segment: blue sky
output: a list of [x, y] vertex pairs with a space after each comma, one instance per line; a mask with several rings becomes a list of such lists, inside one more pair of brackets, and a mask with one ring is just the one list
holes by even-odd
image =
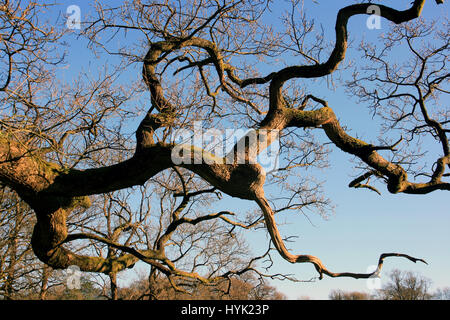
[[[388, 252], [400, 252], [425, 259], [430, 265], [415, 263], [399, 258], [390, 258], [385, 261], [381, 282], [387, 281], [386, 275], [394, 268], [416, 271], [433, 281], [433, 288], [450, 286], [450, 251], [448, 247], [450, 240], [450, 211], [448, 205], [448, 192], [436, 192], [426, 195], [392, 195], [384, 188], [380, 189], [382, 196], [364, 189], [351, 189], [347, 187], [354, 173], [350, 156], [333, 147], [329, 157], [330, 167], [321, 171], [317, 171], [318, 179], [325, 182], [324, 186], [325, 190], [335, 206], [335, 212], [326, 221], [316, 214], [308, 214], [310, 221], [303, 216], [295, 214], [283, 215], [279, 217], [280, 229], [283, 234], [299, 236], [296, 240], [288, 245], [293, 253], [305, 253], [318, 256], [331, 271], [343, 271], [366, 272], [369, 267], [376, 264], [381, 253]], [[372, 139], [379, 133], [374, 131], [380, 124], [373, 120], [367, 108], [346, 95], [341, 86], [333, 90], [327, 88], [325, 81], [311, 85], [311, 93], [326, 99], [341, 121], [351, 129], [352, 134], [364, 138]], [[369, 291], [366, 280], [357, 280], [344, 278], [334, 279], [325, 277], [322, 281], [295, 283], [284, 281], [272, 282], [291, 299], [307, 296], [316, 299], [326, 299], [331, 289], [341, 289], [347, 291]], [[308, 14], [314, 17], [316, 24], [323, 24], [326, 40], [334, 41], [334, 21], [339, 8], [355, 1], [317, 1], [305, 0]], [[86, 57], [88, 53], [84, 42], [72, 37], [70, 41], [69, 68], [65, 74], [66, 80], [75, 75], [83, 68], [87, 71]], [[366, 17], [353, 17], [349, 24], [350, 38], [374, 40], [378, 34], [388, 31], [389, 23], [382, 19], [381, 30], [369, 30], [366, 26]], [[315, 277], [316, 273], [312, 265], [302, 264], [292, 265], [277, 257], [272, 271], [282, 272], [294, 274], [297, 278], [305, 280]], [[265, 250], [268, 239], [266, 232], [257, 231], [248, 233], [248, 241], [256, 253]], [[427, 1], [422, 16], [427, 19], [438, 16], [448, 16], [448, 3], [437, 7], [434, 1]], [[232, 211], [241, 212], [254, 208], [253, 204], [240, 200], [226, 198], [221, 205]], [[58, 6], [64, 13], [66, 7], [72, 4], [80, 5], [82, 15], [89, 11], [85, 1], [65, 1]], [[410, 4], [409, 1], [383, 1], [383, 3], [401, 9]], [[285, 2], [279, 1], [272, 14], [276, 16], [284, 8]], [[357, 59], [358, 55], [355, 50], [349, 48], [348, 57]], [[92, 70], [96, 69], [96, 61], [92, 60]]]

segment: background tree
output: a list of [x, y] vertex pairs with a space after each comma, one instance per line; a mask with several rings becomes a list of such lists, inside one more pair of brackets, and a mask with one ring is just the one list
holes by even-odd
[[34, 254], [31, 247], [30, 240], [33, 227], [35, 223], [35, 217], [33, 212], [25, 202], [21, 200], [17, 194], [8, 188], [3, 188], [1, 191], [0, 236], [1, 234], [0, 249], [0, 296], [4, 299], [45, 299], [49, 289], [64, 283], [64, 279], [54, 273], [52, 269], [38, 260]]
[[344, 291], [339, 289], [331, 291], [329, 295], [330, 300], [402, 300], [449, 300], [449, 288], [438, 288], [435, 292], [431, 292], [431, 280], [417, 273], [410, 271], [402, 271], [395, 268], [389, 275], [389, 281], [383, 285], [382, 289], [377, 290], [376, 294], [371, 294], [364, 292], [352, 292]]
[[355, 291], [351, 292], [347, 292], [337, 289], [339, 290], [332, 290], [329, 295], [329, 299], [332, 300], [371, 300], [372, 298], [373, 297], [369, 294], [364, 292], [359, 292]]
[[385, 300], [429, 300], [433, 297], [430, 292], [431, 280], [412, 272], [403, 272], [399, 270], [393, 270], [389, 276], [390, 281], [386, 284], [380, 290], [378, 294], [380, 299]]
[[13, 192], [7, 188], [2, 188], [1, 193], [0, 232], [0, 294], [7, 299], [12, 299], [20, 291], [28, 289], [32, 284], [33, 281], [32, 276], [38, 268], [38, 264], [32, 252], [29, 236], [31, 232], [34, 221], [33, 213], [27, 205]]
[[[132, 297], [162, 298], [160, 292], [169, 296], [169, 291], [166, 287], [171, 285], [174, 291], [180, 293], [177, 297], [186, 297], [190, 295], [194, 297], [206, 297], [205, 288], [222, 293], [222, 295], [230, 294], [234, 279], [247, 272], [251, 272], [258, 276], [247, 290], [255, 287], [258, 279], [264, 288], [264, 278], [290, 278], [281, 274], [275, 275], [262, 273], [255, 268], [257, 261], [269, 256], [269, 251], [261, 257], [252, 256], [240, 232], [234, 229], [247, 228], [245, 224], [241, 225], [225, 217], [234, 215], [230, 212], [222, 212], [211, 214], [201, 214], [205, 209], [211, 206], [210, 202], [219, 195], [214, 189], [202, 189], [199, 181], [190, 173], [183, 175], [179, 170], [174, 170], [167, 176], [163, 174], [151, 179], [150, 183], [129, 192], [116, 192], [103, 195], [88, 211], [94, 210], [89, 223], [79, 224], [79, 230], [85, 231], [74, 235], [80, 239], [85, 238], [89, 240], [85, 248], [92, 248], [102, 256], [119, 258], [124, 253], [117, 249], [117, 243], [122, 243], [126, 246], [146, 250], [155, 250], [163, 247], [170, 258], [170, 264], [180, 270], [189, 270], [186, 274], [181, 273], [168, 275], [166, 270], [150, 265], [149, 273], [146, 280], [143, 279], [133, 286], [141, 287], [146, 284], [145, 290], [141, 289]], [[109, 282], [103, 282], [102, 286], [111, 293], [107, 295], [112, 299], [116, 299], [120, 296], [117, 281], [117, 273], [108, 273]], [[211, 278], [220, 273], [228, 273], [223, 282], [217, 283], [204, 282], [203, 277]], [[178, 192], [180, 185], [185, 189], [189, 185], [198, 190], [190, 193]], [[100, 217], [104, 218], [104, 224], [99, 224]], [[166, 283], [162, 279], [163, 275], [168, 276]], [[181, 197], [185, 198], [180, 203], [177, 199]], [[197, 284], [200, 279], [204, 286]], [[149, 190], [151, 185], [157, 186]], [[100, 238], [103, 243], [97, 243]], [[223, 219], [216, 219], [222, 215]]]
[[448, 287], [444, 287], [446, 288], [438, 288], [434, 294], [433, 295], [433, 299], [440, 300], [450, 300], [450, 288]]
[[[424, 260], [400, 253], [381, 253], [377, 269], [373, 273], [331, 272], [316, 256], [290, 253], [274, 219], [282, 213], [310, 208], [325, 213], [329, 203], [315, 179], [303, 175], [305, 167], [325, 167], [326, 144], [331, 144], [358, 159], [361, 172], [348, 186], [379, 191], [369, 181], [372, 177], [393, 193], [423, 194], [450, 189], [446, 171], [449, 165], [448, 112], [440, 106], [440, 96], [448, 94], [447, 86], [448, 25], [407, 24], [421, 15], [425, 0], [416, 0], [402, 11], [379, 4], [380, 16], [398, 25], [388, 34], [383, 48], [361, 47], [371, 67], [360, 69], [346, 86], [362, 99], [373, 102], [374, 114], [387, 118], [386, 141], [366, 142], [351, 136], [338, 120], [330, 103], [314, 95], [313, 90], [297, 81], [326, 77], [333, 74], [345, 58], [348, 42], [347, 22], [355, 15], [368, 15], [370, 3], [359, 3], [343, 7], [336, 15], [335, 40], [329, 51], [321, 33], [314, 36], [313, 24], [306, 15], [295, 15], [300, 3], [294, 0], [282, 31], [275, 31], [260, 21], [272, 4], [261, 0], [140, 2], [135, 0], [116, 7], [99, 3], [82, 32], [95, 52], [107, 53], [121, 60], [96, 74], [82, 74], [74, 84], [60, 83], [56, 74], [64, 64], [63, 44], [67, 31], [42, 22], [50, 6], [31, 1], [26, 3], [7, 1], [0, 7], [2, 83], [0, 87], [1, 114], [0, 157], [0, 181], [18, 194], [34, 212], [36, 220], [31, 239], [33, 251], [42, 262], [55, 269], [64, 269], [76, 264], [82, 271], [101, 273], [111, 277], [142, 260], [179, 290], [186, 279], [205, 284], [214, 284], [248, 272], [263, 275], [254, 265], [263, 258], [270, 259], [271, 247], [262, 255], [235, 265], [216, 265], [213, 259], [206, 260], [207, 267], [201, 267], [209, 253], [203, 251], [197, 260], [184, 250], [183, 241], [188, 238], [189, 252], [201, 252], [209, 238], [216, 237], [223, 243], [232, 243], [238, 229], [265, 227], [277, 252], [290, 263], [312, 263], [319, 276], [368, 278], [380, 272], [385, 257], [400, 256], [415, 262]], [[131, 211], [122, 221], [120, 215], [106, 233], [97, 222], [77, 224], [86, 214], [95, 216], [95, 209], [87, 210], [96, 200], [96, 196], [143, 186], [148, 183], [159, 185], [176, 198], [169, 210], [160, 210], [159, 228], [146, 230], [141, 241], [134, 226], [142, 222], [129, 220], [137, 211]], [[181, 147], [170, 139], [177, 129], [192, 129], [195, 120], [204, 122], [204, 129], [245, 126], [254, 128], [224, 156], [214, 153], [211, 146], [186, 146], [187, 162], [180, 163], [174, 159]], [[202, 204], [188, 211], [196, 197], [215, 194], [254, 202], [259, 211], [251, 219], [229, 211], [207, 212]], [[269, 174], [253, 160], [274, 137], [273, 132], [279, 134], [283, 160], [279, 170]], [[426, 136], [432, 137], [439, 146], [431, 165], [418, 167], [414, 164], [422, 159], [417, 142]], [[415, 55], [401, 70], [386, 57], [392, 46], [405, 45]], [[119, 82], [123, 71], [137, 66], [142, 70], [133, 81]], [[417, 49], [415, 39], [435, 35], [434, 42]], [[263, 75], [255, 61], [261, 61], [275, 71]], [[271, 184], [279, 186], [279, 194], [272, 197], [264, 187]], [[289, 65], [267, 64], [275, 57]], [[198, 241], [193, 236], [203, 231], [206, 237]], [[313, 134], [318, 131], [324, 133], [325, 142]], [[178, 253], [172, 252], [169, 243], [178, 245]], [[393, 137], [392, 130], [399, 130], [401, 138]], [[303, 177], [293, 182], [286, 179], [297, 175]], [[197, 164], [200, 155], [205, 161]]]
[[[195, 282], [185, 283], [186, 293], [175, 289], [163, 276], [155, 280], [144, 277], [119, 290], [119, 295], [121, 299], [142, 300], [140, 299], [163, 300], [189, 300], [193, 299], [208, 300], [284, 300], [286, 297], [274, 287], [265, 282], [250, 276], [234, 278], [229, 281], [223, 281], [217, 285], [213, 286]], [[153, 290], [148, 290], [150, 286]]]

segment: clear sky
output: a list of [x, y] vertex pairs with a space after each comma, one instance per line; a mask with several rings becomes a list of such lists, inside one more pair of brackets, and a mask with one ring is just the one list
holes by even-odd
[[[341, 271], [364, 272], [377, 263], [380, 254], [386, 252], [400, 252], [425, 259], [429, 264], [414, 263], [400, 258], [390, 258], [385, 261], [381, 282], [387, 281], [386, 275], [394, 268], [416, 271], [433, 281], [433, 288], [450, 286], [450, 212], [448, 204], [449, 192], [436, 192], [426, 195], [392, 195], [385, 189], [380, 189], [382, 196], [365, 189], [351, 189], [347, 187], [354, 173], [350, 157], [334, 147], [329, 159], [331, 167], [319, 172], [318, 180], [325, 181], [325, 190], [335, 206], [335, 212], [326, 221], [317, 215], [309, 214], [309, 220], [301, 215], [284, 215], [279, 218], [281, 232], [286, 235], [297, 235], [297, 239], [287, 245], [294, 254], [305, 253], [318, 256], [331, 271]], [[366, 107], [347, 96], [342, 88], [331, 90], [323, 83], [311, 85], [312, 94], [325, 98], [343, 123], [351, 128], [352, 134], [364, 138], [375, 138], [378, 132], [372, 132], [380, 124], [372, 119]], [[357, 280], [344, 278], [334, 279], [325, 277], [322, 281], [295, 283], [284, 281], [272, 282], [291, 299], [307, 296], [314, 299], [327, 299], [330, 290], [335, 289], [370, 292], [366, 280]], [[305, 0], [305, 4], [308, 8], [307, 13], [314, 17], [316, 24], [323, 24], [327, 40], [334, 41], [334, 25], [336, 14], [339, 8], [355, 1], [342, 1], [320, 0], [316, 3], [310, 0]], [[82, 67], [86, 70], [86, 58], [88, 52], [83, 41], [74, 38], [70, 41], [69, 70], [65, 73], [65, 77], [75, 76]], [[349, 34], [356, 39], [375, 39], [379, 33], [388, 32], [389, 23], [383, 19], [380, 30], [369, 30], [366, 26], [366, 17], [353, 17], [349, 24]], [[317, 275], [312, 265], [302, 264], [292, 265], [280, 258], [276, 260], [272, 271], [291, 273], [300, 279], [307, 280]], [[435, 1], [428, 0], [423, 11], [423, 17], [448, 16], [448, 3], [437, 7]], [[248, 233], [248, 240], [256, 253], [265, 250], [268, 239], [266, 234], [260, 231]], [[253, 209], [254, 205], [245, 201], [226, 198], [222, 204], [232, 211], [243, 211]], [[75, 1], [63, 0], [58, 7], [64, 13], [68, 5], [75, 4], [80, 6], [82, 15], [89, 11], [86, 1]], [[384, 4], [400, 9], [410, 5], [411, 1], [383, 1]], [[273, 13], [274, 17], [285, 7], [285, 1], [277, 1]], [[350, 48], [348, 58], [357, 58], [357, 53]], [[96, 62], [92, 60], [92, 68], [94, 71]]]

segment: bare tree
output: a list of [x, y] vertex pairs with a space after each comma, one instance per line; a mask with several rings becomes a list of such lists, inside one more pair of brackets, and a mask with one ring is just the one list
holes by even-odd
[[0, 215], [0, 232], [1, 236], [0, 247], [0, 294], [7, 299], [13, 299], [19, 291], [28, 289], [31, 284], [27, 279], [31, 277], [38, 267], [31, 249], [30, 242], [30, 234], [34, 221], [32, 212], [26, 204], [13, 192], [7, 188], [1, 189], [1, 201], [2, 205]]
[[53, 273], [52, 269], [41, 262], [37, 259], [32, 250], [30, 243], [31, 234], [35, 220], [34, 213], [25, 202], [21, 200], [17, 194], [8, 188], [1, 189], [0, 205], [0, 234], [1, 238], [0, 245], [0, 295], [5, 299], [45, 299], [48, 291], [50, 289], [61, 284], [62, 280]]
[[123, 299], [128, 299], [132, 300], [141, 299], [174, 300], [194, 299], [195, 300], [281, 300], [286, 299], [284, 295], [268, 284], [252, 277], [244, 277], [238, 278], [234, 278], [229, 282], [221, 282], [214, 286], [207, 285], [200, 283], [192, 283], [189, 289], [190, 292], [182, 292], [175, 290], [166, 278], [162, 277], [157, 278], [152, 285], [153, 287], [151, 294], [148, 292], [149, 279], [144, 277], [119, 290], [119, 296]]
[[[431, 28], [408, 23], [421, 15], [426, 0], [415, 0], [405, 11], [379, 5], [381, 17], [395, 24], [387, 46], [379, 52], [366, 46], [365, 56], [374, 61], [373, 68], [362, 69], [347, 86], [363, 99], [373, 100], [375, 113], [387, 107], [391, 122], [389, 129], [399, 129], [405, 136], [397, 141], [375, 144], [352, 137], [341, 125], [329, 103], [294, 81], [327, 77], [335, 72], [345, 57], [348, 45], [347, 23], [353, 16], [370, 14], [369, 3], [359, 3], [344, 7], [336, 14], [335, 43], [329, 51], [321, 33], [314, 35], [313, 25], [306, 14], [296, 15], [299, 1], [292, 1], [292, 9], [286, 17], [283, 32], [265, 26], [261, 19], [271, 5], [269, 1], [258, 0], [146, 2], [135, 0], [116, 7], [96, 2], [96, 12], [85, 26], [82, 34], [96, 52], [105, 52], [123, 59], [116, 65], [105, 69], [94, 79], [92, 74], [80, 75], [80, 80], [70, 85], [57, 82], [55, 72], [64, 62], [60, 44], [67, 30], [48, 27], [42, 20], [49, 6], [35, 2], [6, 1], [1, 7], [1, 66], [3, 74], [0, 90], [2, 110], [0, 145], [0, 181], [15, 191], [35, 211], [36, 219], [31, 242], [36, 257], [54, 269], [63, 269], [75, 264], [83, 271], [113, 275], [142, 260], [170, 280], [176, 278], [194, 279], [208, 285], [250, 271], [257, 272], [253, 264], [259, 257], [246, 261], [238, 271], [217, 267], [199, 274], [194, 268], [199, 259], [180, 266], [166, 244], [177, 231], [188, 236], [192, 226], [207, 228], [223, 222], [232, 230], [244, 230], [264, 225], [277, 252], [290, 263], [312, 263], [320, 276], [368, 278], [380, 272], [385, 258], [397, 255], [415, 262], [424, 260], [400, 253], [381, 253], [377, 268], [373, 273], [331, 272], [316, 256], [290, 253], [274, 218], [283, 211], [315, 208], [320, 212], [328, 207], [328, 199], [320, 194], [320, 184], [311, 179], [287, 185], [285, 177], [301, 174], [305, 166], [325, 166], [326, 144], [314, 138], [313, 131], [323, 131], [331, 144], [360, 160], [361, 176], [350, 183], [350, 187], [376, 189], [367, 181], [375, 177], [392, 193], [424, 194], [439, 190], [450, 190], [446, 170], [449, 166], [448, 111], [439, 107], [439, 96], [448, 94], [447, 83], [448, 26]], [[154, 241], [152, 246], [142, 247], [125, 233], [115, 239], [113, 229], [102, 235], [97, 230], [81, 232], [68, 224], [69, 219], [78, 220], [98, 196], [159, 181], [154, 177], [165, 177], [162, 186], [178, 198], [168, 220], [161, 220], [161, 233], [144, 235]], [[202, 146], [182, 148], [170, 138], [175, 130], [191, 128], [195, 120], [204, 122], [205, 128], [222, 128], [229, 124], [241, 127], [245, 125], [254, 128], [223, 157]], [[188, 216], [182, 213], [196, 196], [216, 193], [253, 202], [260, 208], [259, 216], [249, 224], [238, 220], [237, 214], [226, 211], [213, 212], [191, 211]], [[432, 167], [419, 170], [411, 165], [411, 158], [418, 160], [417, 152], [409, 150], [422, 135], [431, 135], [442, 147]], [[277, 172], [268, 173], [253, 159], [278, 137], [272, 133], [279, 133], [285, 162]], [[387, 48], [405, 43], [415, 56], [406, 71], [398, 70], [384, 58]], [[143, 73], [127, 86], [117, 80], [123, 70], [138, 64]], [[412, 40], [431, 33], [437, 36], [437, 44], [418, 51]], [[95, 242], [100, 250], [83, 254], [72, 251], [75, 241]], [[281, 186], [283, 197], [271, 199], [264, 191], [266, 181]], [[263, 76], [256, 67], [255, 59], [264, 60], [274, 71]], [[270, 65], [270, 60], [284, 54], [289, 66]], [[131, 42], [120, 46], [113, 39], [125, 39], [132, 32]], [[362, 85], [366, 80], [376, 87], [373, 91]], [[434, 114], [428, 111], [428, 103], [438, 109]], [[187, 179], [196, 179], [202, 183], [189, 184]], [[171, 179], [178, 179], [177, 187], [170, 183]], [[102, 248], [108, 248], [108, 255], [102, 254]], [[182, 154], [185, 161], [175, 160]]]
[[355, 291], [351, 292], [347, 292], [340, 290], [332, 290], [329, 295], [329, 299], [332, 300], [371, 300], [372, 296], [370, 294], [363, 292], [359, 292]]
[[[259, 259], [269, 256], [269, 251], [260, 258], [251, 256], [246, 244], [238, 230], [233, 230], [239, 226], [225, 216], [233, 216], [231, 212], [224, 212], [212, 214], [202, 214], [203, 209], [210, 207], [210, 202], [219, 194], [213, 189], [201, 189], [200, 181], [191, 173], [183, 174], [175, 168], [169, 175], [161, 174], [151, 179], [148, 184], [131, 191], [104, 194], [91, 208], [97, 207], [98, 212], [92, 216], [104, 216], [106, 225], [99, 224], [99, 219], [93, 219], [88, 223], [78, 224], [77, 229], [91, 231], [78, 233], [73, 236], [79, 239], [87, 238], [90, 242], [85, 248], [93, 247], [91, 252], [102, 256], [119, 258], [124, 253], [116, 248], [118, 243], [144, 251], [164, 248], [167, 255], [166, 263], [179, 272], [172, 273], [151, 264], [147, 282], [147, 288], [137, 296], [155, 298], [160, 296], [159, 291], [166, 288], [160, 286], [162, 276], [166, 276], [168, 281], [164, 283], [172, 286], [174, 290], [185, 295], [198, 295], [199, 282], [224, 294], [230, 293], [231, 281], [236, 277], [247, 272], [251, 272], [259, 276], [261, 280], [268, 277], [281, 278], [288, 277], [281, 275], [263, 274], [253, 267]], [[116, 299], [120, 296], [117, 281], [117, 272], [107, 273], [110, 281], [104, 284], [110, 291], [109, 298]], [[181, 183], [185, 188], [189, 185], [198, 189], [188, 194], [177, 190]], [[219, 283], [209, 282], [204, 279], [213, 279], [218, 273], [225, 279]], [[177, 200], [180, 196], [184, 198], [181, 203]], [[150, 191], [149, 186], [157, 186]], [[223, 219], [217, 219], [223, 214]], [[99, 244], [97, 238], [101, 239]]]
[[382, 289], [379, 290], [378, 296], [379, 299], [388, 300], [429, 300], [433, 297], [430, 291], [431, 281], [428, 279], [412, 272], [403, 272], [399, 270], [393, 270], [389, 276], [390, 280], [389, 283], [385, 284]]
[[450, 300], [450, 287], [447, 287], [443, 288], [438, 288], [434, 294], [433, 295], [433, 299], [438, 300]]

